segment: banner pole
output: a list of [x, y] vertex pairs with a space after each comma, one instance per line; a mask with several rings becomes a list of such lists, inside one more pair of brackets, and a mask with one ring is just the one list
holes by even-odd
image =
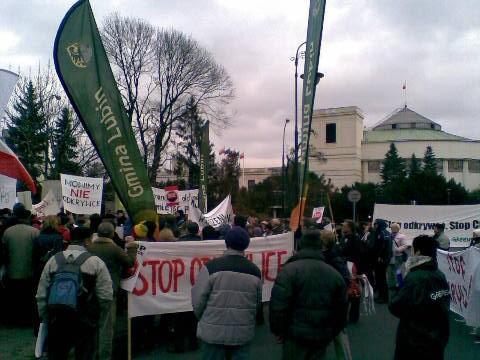
[[128, 293], [127, 300], [127, 356], [128, 360], [132, 360], [132, 336], [131, 317], [129, 316], [129, 312], [131, 295], [132, 294]]

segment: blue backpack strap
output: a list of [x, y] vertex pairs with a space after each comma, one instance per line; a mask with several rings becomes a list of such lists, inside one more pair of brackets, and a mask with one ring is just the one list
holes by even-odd
[[73, 264], [79, 267], [89, 258], [93, 255], [86, 251], [82, 253], [75, 259], [75, 260]]
[[55, 256], [55, 260], [57, 264], [57, 267], [60, 268], [66, 265], [67, 263], [66, 258], [63, 252], [58, 252], [58, 253], [53, 256]]

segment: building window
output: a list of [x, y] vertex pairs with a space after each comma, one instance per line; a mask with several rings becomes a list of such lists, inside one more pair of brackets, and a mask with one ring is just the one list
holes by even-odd
[[431, 129], [435, 129], [435, 125], [434, 124], [430, 124]]
[[468, 162], [468, 166], [469, 172], [474, 173], [480, 173], [480, 160], [469, 160]]
[[437, 173], [442, 173], [443, 171], [443, 159], [437, 159], [435, 160], [436, 164], [436, 169]]
[[463, 172], [463, 160], [448, 160], [448, 171], [451, 172]]
[[397, 124], [392, 124], [392, 129], [397, 129]]
[[416, 128], [416, 123], [411, 123], [411, 128]]
[[248, 189], [249, 190], [250, 190], [254, 188], [255, 186], [255, 180], [248, 180], [248, 185], [247, 183]]
[[368, 161], [368, 172], [371, 173], [379, 173], [380, 171], [382, 161], [378, 160], [374, 160], [372, 161]]
[[336, 123], [327, 123], [326, 126], [326, 143], [336, 143]]

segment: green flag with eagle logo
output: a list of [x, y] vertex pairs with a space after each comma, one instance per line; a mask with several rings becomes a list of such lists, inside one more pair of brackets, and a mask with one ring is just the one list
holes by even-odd
[[118, 196], [135, 223], [145, 220], [156, 220], [154, 199], [146, 168], [143, 163], [138, 146], [118, 89], [88, 0], [81, 0], [74, 4], [65, 16], [57, 32], [54, 49], [54, 60], [57, 73], [68, 97], [98, 153], [110, 177]]

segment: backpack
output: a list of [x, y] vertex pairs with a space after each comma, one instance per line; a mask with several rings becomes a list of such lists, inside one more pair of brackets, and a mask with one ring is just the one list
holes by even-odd
[[90, 253], [86, 252], [81, 253], [72, 263], [68, 263], [62, 251], [54, 256], [58, 267], [53, 276], [49, 291], [47, 303], [48, 310], [61, 310], [74, 313], [78, 310], [78, 299], [83, 293], [81, 266], [91, 255]]

